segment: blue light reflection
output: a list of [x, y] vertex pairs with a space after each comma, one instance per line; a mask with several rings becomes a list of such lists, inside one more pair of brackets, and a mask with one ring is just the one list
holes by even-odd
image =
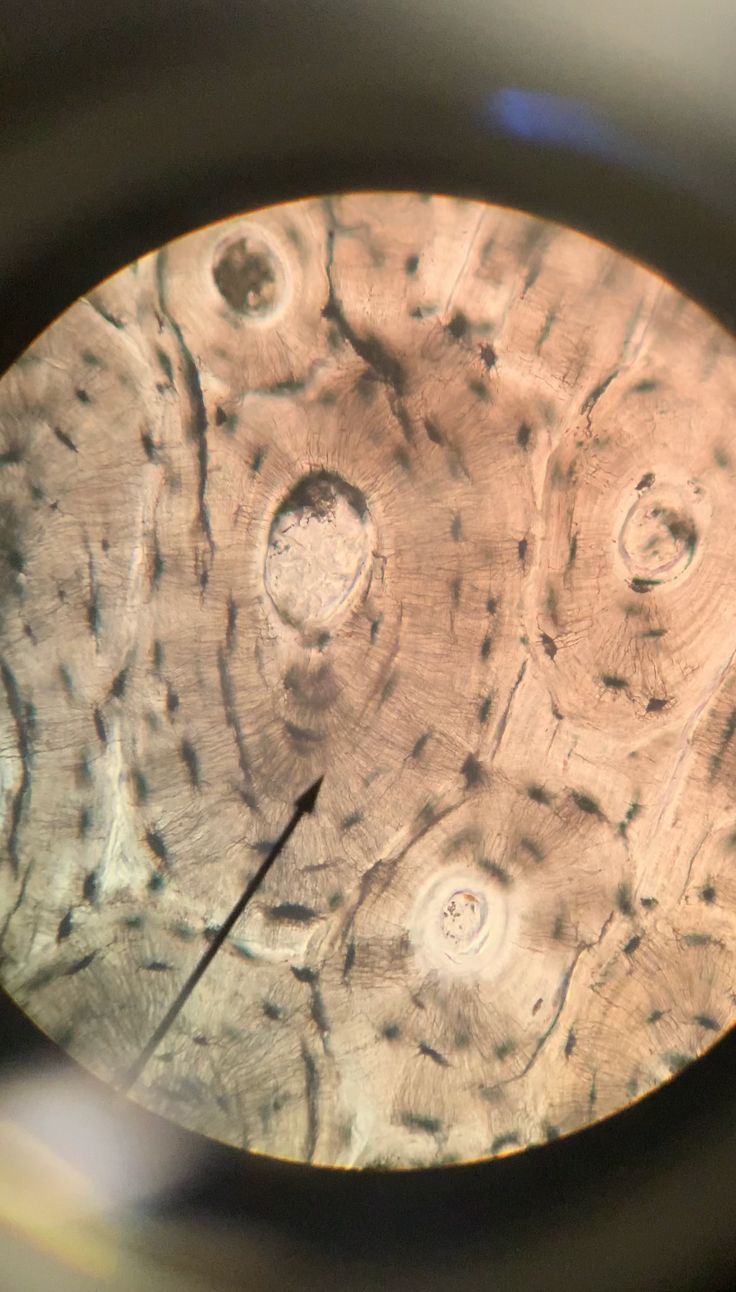
[[527, 142], [563, 148], [578, 153], [595, 155], [603, 159], [646, 169], [665, 169], [654, 156], [639, 143], [622, 132], [602, 114], [583, 102], [550, 94], [514, 88], [505, 88], [497, 91], [487, 101], [487, 118], [491, 124], [505, 133]]

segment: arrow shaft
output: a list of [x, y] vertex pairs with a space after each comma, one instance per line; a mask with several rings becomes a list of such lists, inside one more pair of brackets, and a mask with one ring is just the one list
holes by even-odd
[[119, 1087], [122, 1094], [127, 1093], [138, 1079], [210, 964], [224, 943], [255, 893], [262, 884], [275, 861], [283, 850], [302, 817], [312, 809], [307, 796], [302, 796], [293, 815], [256, 872], [248, 882], [245, 889], [192, 971], [146, 1045], [128, 1071]]

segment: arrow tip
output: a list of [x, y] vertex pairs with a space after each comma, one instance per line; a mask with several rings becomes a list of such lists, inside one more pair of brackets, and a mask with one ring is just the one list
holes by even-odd
[[322, 776], [314, 783], [300, 796], [296, 799], [296, 806], [300, 813], [313, 813], [319, 792], [324, 778]]

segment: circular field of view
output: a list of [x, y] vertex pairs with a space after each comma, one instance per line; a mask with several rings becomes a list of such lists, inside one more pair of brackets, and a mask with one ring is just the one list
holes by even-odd
[[[28, 1015], [72, 1057], [149, 1109], [238, 1148], [327, 1166], [405, 1168], [491, 1158], [581, 1129], [652, 1091], [709, 1048], [736, 1016], [736, 456], [736, 342], [705, 313], [650, 271], [576, 232], [494, 205], [412, 194], [359, 194], [285, 204], [201, 230], [126, 268], [68, 309], [0, 381], [0, 981]], [[294, 804], [321, 780], [311, 811]]]

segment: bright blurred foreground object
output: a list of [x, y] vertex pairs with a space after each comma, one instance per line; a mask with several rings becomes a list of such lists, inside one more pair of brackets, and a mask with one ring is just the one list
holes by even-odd
[[656, 1088], [709, 1047], [733, 1023], [736, 907], [736, 537], [732, 423], [736, 392], [736, 342], [702, 311], [651, 272], [577, 233], [492, 205], [407, 194], [368, 194], [280, 206], [201, 230], [124, 270], [69, 309], [0, 381], [0, 646], [3, 850], [0, 872], [0, 977], [13, 998], [70, 1054], [113, 1085], [123, 1082], [287, 822], [298, 794], [324, 774], [315, 814], [305, 816], [138, 1076], [130, 1097], [188, 1128], [256, 1152], [334, 1166], [424, 1166], [496, 1156], [582, 1128]]
[[[160, 1133], [143, 1142], [104, 1101], [104, 1092], [94, 1095], [89, 1081], [59, 1074], [39, 1078], [27, 1073], [0, 1088], [0, 1227], [7, 1248], [11, 1235], [60, 1262], [62, 1280], [64, 1267], [96, 1280], [95, 1286], [117, 1285], [121, 1254], [125, 1258], [120, 1227], [121, 1217], [185, 1178], [193, 1163], [173, 1156], [172, 1137], [163, 1123]], [[8, 1275], [9, 1248], [4, 1257], [4, 1275]]]
[[100, 1205], [87, 1178], [76, 1171], [34, 1137], [13, 1123], [3, 1122], [0, 1126], [0, 1151], [2, 1158], [0, 1173], [0, 1225], [33, 1242], [68, 1265], [102, 1278], [115, 1271], [116, 1255], [113, 1237], [99, 1221]]

